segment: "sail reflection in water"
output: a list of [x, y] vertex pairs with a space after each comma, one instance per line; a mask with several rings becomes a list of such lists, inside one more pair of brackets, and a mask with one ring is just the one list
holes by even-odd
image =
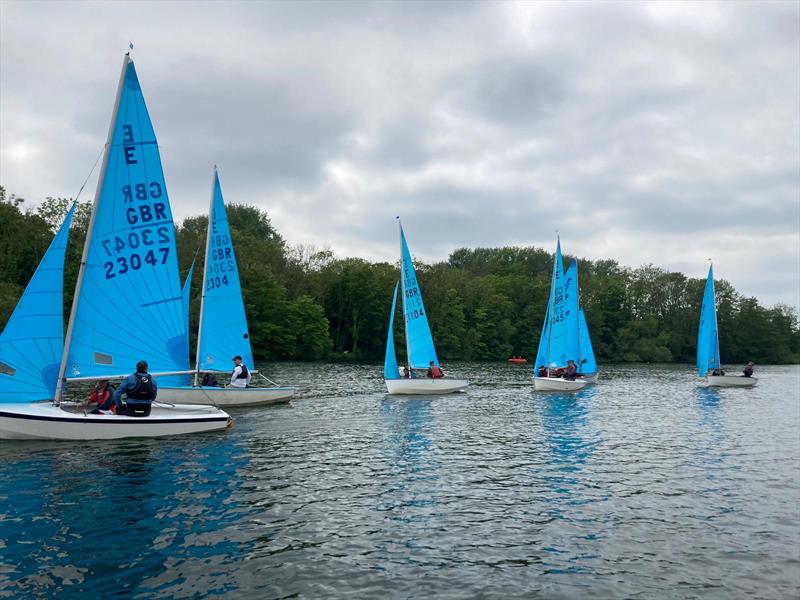
[[[236, 563], [243, 562], [248, 542], [240, 536], [237, 492], [242, 483], [240, 475], [247, 467], [246, 457], [230, 437], [199, 437], [197, 443], [167, 444], [140, 440], [120, 444], [96, 443], [73, 448], [54, 462], [49, 451], [4, 466], [2, 488], [5, 497], [0, 510], [0, 539], [6, 540], [0, 556], [0, 590], [16, 589], [31, 596], [49, 596], [66, 585], [70, 594], [106, 597], [116, 594], [139, 595], [188, 596], [200, 593], [223, 593], [235, 586]], [[39, 515], [22, 528], [13, 525], [30, 514]], [[44, 489], [39, 485], [43, 472], [48, 482], [59, 482]], [[5, 485], [11, 478], [15, 485]]]

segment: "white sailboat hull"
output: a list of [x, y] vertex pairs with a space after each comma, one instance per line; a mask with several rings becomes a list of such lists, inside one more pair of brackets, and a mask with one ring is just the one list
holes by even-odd
[[85, 414], [75, 404], [67, 403], [57, 406], [49, 402], [23, 404], [0, 404], [0, 439], [33, 440], [98, 440], [146, 437], [160, 437], [222, 430], [232, 425], [232, 420], [228, 414], [214, 407], [177, 405], [169, 406], [154, 403], [149, 417], [137, 417]]
[[241, 407], [276, 404], [289, 402], [296, 392], [295, 388], [287, 387], [259, 388], [255, 387], [241, 388], [230, 387], [226, 388], [214, 387], [158, 387], [158, 400], [169, 402], [196, 405], [212, 405], [222, 407]]
[[706, 376], [702, 381], [702, 385], [709, 387], [752, 387], [756, 385], [759, 379], [751, 377], [723, 375], [721, 376]]
[[588, 374], [584, 374], [578, 375], [587, 383], [592, 383], [592, 384], [597, 382], [599, 375], [599, 370], [598, 372]]
[[387, 388], [389, 394], [408, 395], [417, 395], [446, 394], [461, 391], [469, 385], [468, 380], [463, 380], [443, 378], [431, 379], [433, 378], [413, 378], [411, 379], [386, 379], [385, 381]]
[[561, 378], [537, 377], [533, 377], [534, 387], [535, 391], [578, 391], [587, 385], [588, 381], [585, 379], [568, 380]]

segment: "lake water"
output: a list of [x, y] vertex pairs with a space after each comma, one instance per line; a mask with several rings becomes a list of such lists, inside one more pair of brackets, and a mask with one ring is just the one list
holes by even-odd
[[627, 598], [793, 598], [800, 592], [800, 367], [757, 367], [758, 387], [747, 390], [697, 388], [689, 366], [618, 366], [605, 368], [599, 383], [573, 395], [532, 392], [529, 367], [500, 364], [455, 364], [450, 371], [475, 382], [466, 393], [436, 397], [391, 397], [385, 394], [381, 366], [271, 364], [269, 376], [307, 389], [288, 406], [231, 410], [237, 424], [228, 432], [181, 438], [81, 443], [0, 442], [0, 596], [185, 597], [219, 593], [234, 598], [399, 598], [422, 597], [453, 598]]

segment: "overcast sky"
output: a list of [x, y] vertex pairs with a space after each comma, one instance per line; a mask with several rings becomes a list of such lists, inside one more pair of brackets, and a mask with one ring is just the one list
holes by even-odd
[[[94, 163], [105, 141], [122, 58], [129, 42], [159, 142], [175, 219], [207, 211], [212, 164], [218, 164], [225, 201], [255, 204], [267, 210], [276, 228], [290, 244], [307, 244], [373, 260], [398, 260], [395, 214], [402, 217], [413, 254], [424, 261], [444, 260], [457, 247], [534, 245], [552, 249], [559, 229], [564, 252], [588, 258], [612, 258], [632, 268], [645, 263], [704, 277], [707, 257], [715, 258], [715, 274], [764, 304], [800, 302], [800, 2], [416, 3], [12, 2], [1, 0], [0, 5], [0, 184], [33, 205], [47, 196], [74, 196]], [[89, 182], [83, 200], [93, 196], [95, 181]]]

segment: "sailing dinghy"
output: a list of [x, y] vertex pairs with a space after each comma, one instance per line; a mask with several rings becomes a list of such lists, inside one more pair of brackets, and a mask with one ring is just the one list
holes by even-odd
[[405, 238], [403, 229], [398, 217], [401, 248], [401, 279], [395, 288], [390, 316], [384, 367], [384, 377], [389, 394], [444, 394], [460, 391], [468, 386], [468, 381], [448, 378], [401, 378], [396, 359], [393, 337], [394, 318], [398, 289], [402, 287], [402, 300], [408, 361], [413, 373], [413, 369], [428, 369], [431, 360], [438, 367], [439, 363], [409, 249]]
[[698, 333], [696, 366], [698, 370], [698, 375], [702, 378], [701, 385], [709, 387], [751, 387], [757, 384], [758, 379], [753, 377], [722, 375], [713, 375], [714, 370], [720, 370], [720, 358], [718, 328], [715, 301], [715, 291], [713, 275], [713, 265], [710, 264], [702, 303]]
[[162, 386], [159, 390], [159, 397], [168, 401], [179, 401], [192, 404], [211, 404], [225, 407], [263, 405], [288, 402], [295, 393], [295, 387], [217, 387], [199, 385], [199, 373], [213, 373], [222, 377], [230, 378], [230, 371], [224, 369], [235, 355], [240, 355], [244, 365], [254, 365], [237, 264], [218, 174], [215, 166], [213, 178], [201, 303], [194, 382], [194, 386]]
[[72, 209], [54, 239], [0, 337], [0, 439], [114, 439], [130, 437], [156, 437], [224, 429], [231, 424], [230, 416], [215, 407], [166, 404], [158, 396], [147, 418], [87, 413], [84, 404], [62, 400], [62, 382], [122, 378], [132, 372], [138, 360], [146, 359], [154, 376], [187, 372], [188, 360], [173, 223], [157, 143], [132, 60], [127, 53], [124, 60], [65, 339], [63, 333], [63, 262]]
[[[550, 294], [536, 360], [533, 381], [535, 391], [576, 391], [582, 389], [588, 383], [587, 379], [569, 380], [552, 374], [555, 369], [565, 367], [568, 360], [576, 361], [576, 366], [581, 364], [579, 348], [580, 329], [578, 292], [577, 285], [577, 263], [573, 263], [568, 272], [564, 272], [559, 237], [552, 271]], [[547, 370], [547, 377], [538, 376], [538, 368], [544, 366]]]

